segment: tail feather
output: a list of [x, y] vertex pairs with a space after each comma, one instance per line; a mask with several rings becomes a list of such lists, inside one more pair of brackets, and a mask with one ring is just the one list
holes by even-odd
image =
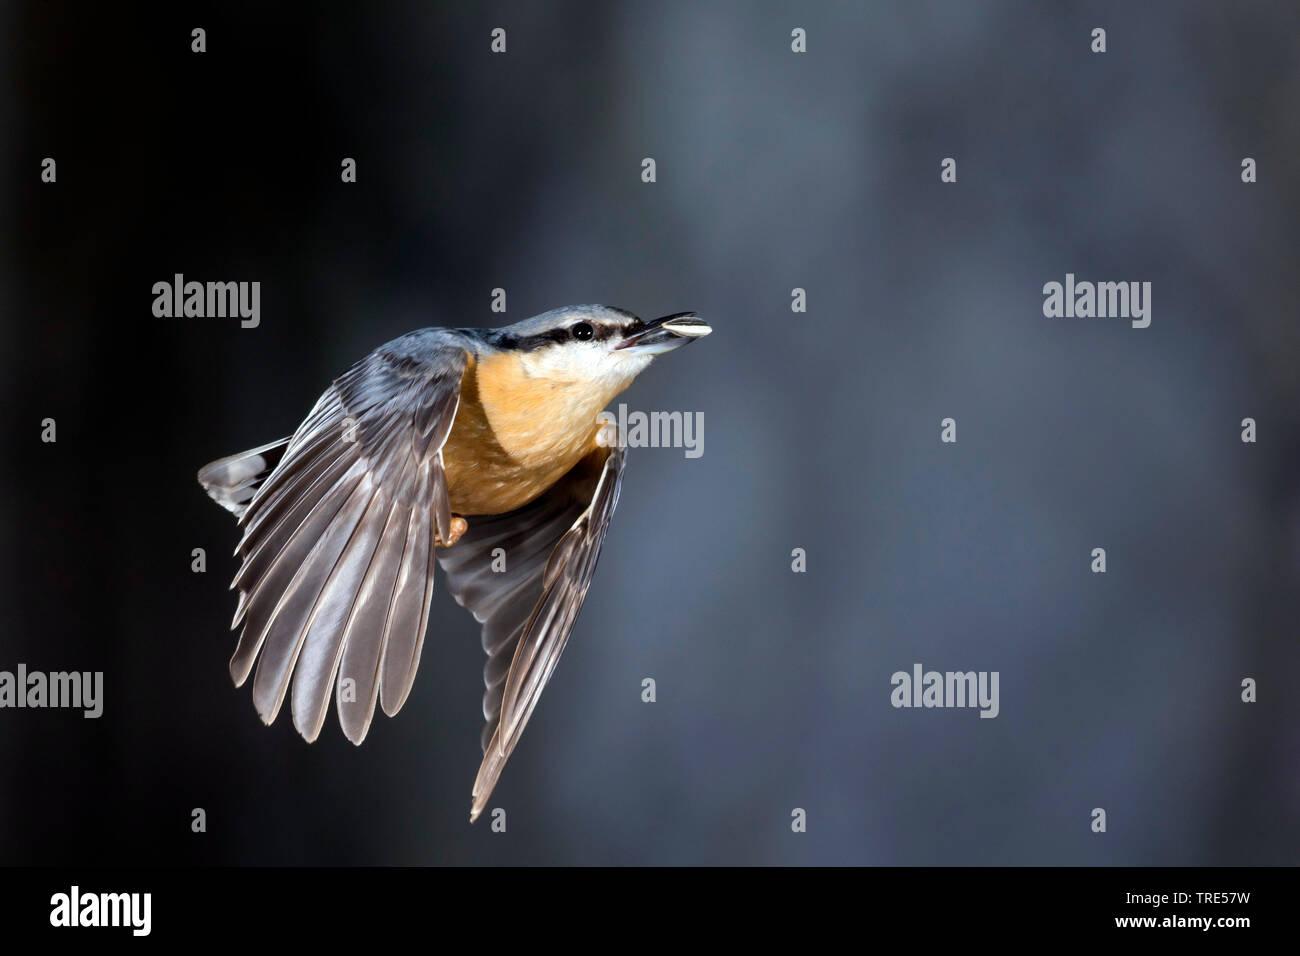
[[198, 481], [214, 500], [238, 517], [242, 516], [257, 490], [278, 464], [288, 446], [289, 438], [283, 438], [275, 442], [212, 462], [199, 470]]

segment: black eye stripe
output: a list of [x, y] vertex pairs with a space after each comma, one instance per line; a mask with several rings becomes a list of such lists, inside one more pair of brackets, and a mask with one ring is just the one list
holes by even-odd
[[533, 351], [554, 344], [560, 344], [574, 340], [573, 328], [579, 324], [589, 325], [593, 330], [593, 337], [579, 341], [604, 341], [620, 334], [620, 328], [597, 323], [581, 321], [572, 325], [521, 337], [499, 332], [491, 338], [498, 348], [522, 351]]
[[619, 334], [619, 329], [615, 327], [602, 324], [587, 322], [575, 324], [574, 329], [579, 325], [586, 325], [592, 328], [593, 334], [591, 338], [582, 340], [586, 341], [605, 341]]

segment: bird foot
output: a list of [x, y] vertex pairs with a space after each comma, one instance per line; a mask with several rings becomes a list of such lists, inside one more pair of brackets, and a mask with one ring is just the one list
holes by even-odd
[[456, 543], [465, 533], [468, 529], [468, 522], [462, 517], [453, 515], [448, 539], [444, 542], [439, 531], [435, 542], [437, 546], [444, 547], [450, 547]]

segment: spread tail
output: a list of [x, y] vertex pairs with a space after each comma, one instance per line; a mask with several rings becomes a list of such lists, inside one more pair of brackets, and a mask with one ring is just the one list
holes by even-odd
[[288, 445], [289, 437], [209, 463], [198, 472], [198, 481], [212, 498], [239, 518], [245, 511], [257, 490], [278, 464]]

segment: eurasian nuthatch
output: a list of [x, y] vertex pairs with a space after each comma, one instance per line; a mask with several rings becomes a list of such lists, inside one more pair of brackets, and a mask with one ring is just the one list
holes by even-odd
[[473, 789], [471, 822], [479, 816], [555, 667], [581, 608], [619, 492], [625, 454], [619, 443], [604, 441], [597, 414], [659, 355], [710, 333], [710, 327], [690, 312], [649, 321], [604, 305], [558, 309], [496, 330], [428, 328], [409, 333], [378, 348], [333, 382], [292, 437], [208, 464], [198, 478], [211, 497], [236, 514], [244, 534], [236, 552], [243, 561], [233, 583], [241, 595], [232, 627], [244, 626], [229, 668], [238, 687], [256, 664], [253, 700], [264, 722], [273, 722], [291, 685], [294, 726], [309, 742], [319, 736], [334, 688], [342, 731], [357, 745], [365, 738], [378, 700], [388, 715], [397, 714], [411, 690], [428, 620], [436, 556], [453, 596], [481, 622], [485, 664], [483, 759]]

